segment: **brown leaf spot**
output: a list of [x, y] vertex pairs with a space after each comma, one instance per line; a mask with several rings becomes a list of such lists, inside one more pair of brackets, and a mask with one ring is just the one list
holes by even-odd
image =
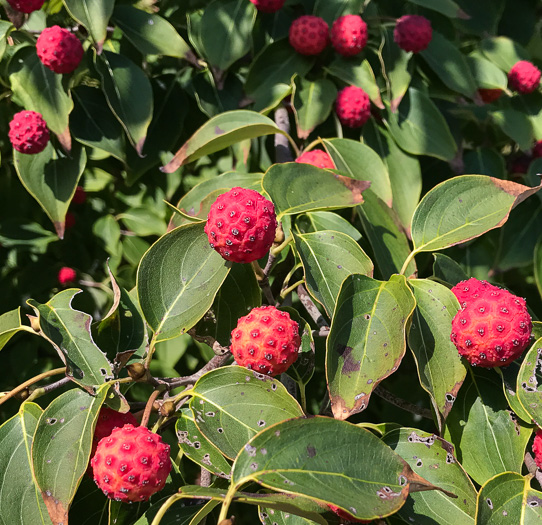
[[341, 374], [350, 374], [356, 372], [360, 370], [360, 360], [355, 361], [351, 356], [353, 348], [343, 345], [337, 345], [337, 353], [343, 358], [344, 362], [341, 370]]
[[61, 524], [68, 525], [68, 509], [64, 509], [63, 505], [53, 496], [49, 490], [45, 491], [42, 491], [42, 497], [47, 509], [52, 522], [56, 525]]
[[357, 180], [338, 174], [334, 174], [335, 178], [340, 182], [348, 189], [352, 192], [352, 204], [362, 204], [364, 201], [362, 194], [363, 191], [367, 189], [371, 186], [371, 181], [361, 181]]
[[315, 447], [309, 445], [308, 447], [307, 445], [307, 454], [309, 458], [312, 458], [316, 456], [316, 451]]
[[219, 127], [220, 126], [215, 126], [215, 130], [214, 131], [216, 135], [221, 135], [225, 133], [226, 132]]

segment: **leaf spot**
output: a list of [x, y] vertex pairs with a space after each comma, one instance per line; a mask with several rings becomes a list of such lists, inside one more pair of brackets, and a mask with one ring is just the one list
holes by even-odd
[[312, 458], [316, 456], [316, 451], [315, 447], [309, 445], [308, 447], [307, 445], [307, 453], [309, 458]]

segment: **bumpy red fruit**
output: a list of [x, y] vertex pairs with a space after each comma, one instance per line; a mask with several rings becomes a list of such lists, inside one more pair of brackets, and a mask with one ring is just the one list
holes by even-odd
[[542, 429], [538, 428], [536, 431], [535, 437], [533, 443], [532, 449], [535, 461], [538, 468], [542, 469]]
[[293, 48], [299, 53], [305, 55], [316, 55], [322, 52], [328, 44], [329, 40], [329, 28], [327, 24], [322, 18], [312, 15], [305, 15], [294, 20], [289, 29], [289, 41]]
[[361, 127], [370, 117], [370, 100], [368, 95], [363, 89], [353, 86], [349, 86], [342, 89], [338, 94], [335, 108], [339, 119], [343, 125], [353, 128]]
[[62, 267], [59, 272], [58, 275], [58, 280], [61, 285], [65, 285], [74, 282], [76, 279], [76, 274], [75, 270], [69, 267]]
[[540, 84], [541, 72], [535, 65], [528, 61], [519, 61], [511, 68], [508, 74], [508, 81], [511, 88], [523, 94], [527, 94], [536, 90]]
[[430, 21], [425, 17], [417, 15], [406, 15], [398, 19], [394, 31], [394, 40], [401, 49], [408, 52], [418, 53], [426, 49], [431, 41], [432, 37], [432, 29]]
[[30, 13], [37, 10], [41, 9], [45, 1], [46, 0], [7, 0], [11, 7], [16, 10], [23, 13]]
[[274, 13], [282, 8], [286, 0], [250, 0], [251, 4], [252, 2], [258, 10], [265, 13]]
[[93, 437], [91, 457], [93, 457], [98, 444], [104, 437], [108, 437], [114, 429], [122, 427], [127, 424], [131, 424], [135, 427], [139, 426], [139, 424], [131, 412], [123, 413], [113, 410], [108, 407], [102, 407], [99, 414]]
[[145, 426], [135, 427], [129, 423], [122, 427], [113, 430], [110, 436], [103, 438], [98, 444], [95, 455], [90, 462], [93, 470], [94, 481], [107, 497], [123, 502], [132, 502], [145, 501], [164, 487], [168, 475], [172, 467], [169, 455], [170, 446], [164, 443], [159, 435], [151, 432]]
[[534, 147], [533, 146], [533, 151], [532, 153], [534, 158], [538, 158], [542, 157], [542, 139], [541, 141], [537, 141]]
[[461, 355], [467, 359], [471, 365], [489, 368], [507, 365], [519, 357], [528, 345], [531, 337], [532, 325], [531, 318], [527, 310], [525, 300], [505, 290], [485, 282], [472, 278], [457, 285], [451, 289], [460, 302], [461, 308], [452, 321], [451, 339]]
[[321, 168], [330, 169], [335, 169], [335, 166], [329, 154], [324, 151], [320, 150], [310, 150], [312, 151], [305, 152], [297, 158], [295, 162], [299, 163], [303, 163], [310, 164], [317, 167]]
[[365, 46], [368, 40], [367, 25], [359, 15], [344, 15], [335, 20], [332, 26], [331, 33], [331, 42], [335, 50], [340, 54], [344, 56], [353, 56], [359, 53]]
[[501, 89], [486, 89], [482, 88], [477, 91], [485, 104], [489, 104], [494, 102], [502, 96], [503, 92]]
[[44, 29], [38, 38], [36, 45], [37, 54], [42, 63], [54, 72], [61, 74], [70, 73], [76, 69], [82, 59], [84, 52], [82, 45], [78, 38], [73, 34], [65, 29], [55, 25]]
[[264, 306], [252, 309], [248, 315], [240, 318], [236, 327], [232, 332], [232, 338], [231, 351], [237, 363], [257, 372], [274, 376], [285, 372], [296, 360], [298, 356], [298, 349], [301, 343], [298, 323], [291, 319], [289, 314], [272, 306]]
[[274, 240], [277, 223], [273, 203], [254, 190], [236, 187], [219, 196], [210, 208], [205, 229], [210, 245], [224, 258], [230, 261], [241, 263], [248, 263], [263, 257], [269, 250]]
[[48, 143], [50, 137], [47, 125], [41, 114], [33, 111], [22, 111], [15, 114], [10, 124], [9, 138], [14, 148], [21, 153], [30, 154], [37, 154], [44, 150]]

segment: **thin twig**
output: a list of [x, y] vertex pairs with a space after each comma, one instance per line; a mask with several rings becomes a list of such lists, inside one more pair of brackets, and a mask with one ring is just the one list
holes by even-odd
[[[277, 163], [291, 162], [294, 160], [291, 152], [288, 137], [282, 134], [276, 133], [274, 139], [276, 158]], [[279, 128], [286, 133], [289, 133], [290, 127], [288, 112], [285, 107], [278, 107], [275, 112], [275, 122]]]
[[29, 402], [33, 401], [37, 398], [42, 396], [63, 386], [71, 381], [71, 378], [65, 377], [53, 383], [51, 383], [42, 387], [35, 388], [27, 399], [26, 401]]
[[155, 401], [161, 392], [160, 389], [155, 389], [149, 398], [145, 407], [141, 421], [140, 426], [145, 427], [147, 426], [149, 421], [151, 412]]
[[55, 369], [45, 372], [34, 377], [21, 384], [11, 391], [4, 396], [0, 398], [0, 405], [4, 403], [9, 399], [13, 397], [30, 386], [38, 382], [43, 379], [56, 375], [63, 373], [65, 373], [66, 369], [64, 366], [60, 368]]
[[274, 305], [275, 303], [274, 297], [269, 284], [269, 280], [267, 276], [259, 265], [257, 261], [252, 261], [251, 265], [252, 265], [254, 271], [259, 285], [264, 294], [264, 295], [269, 305]]
[[379, 385], [374, 389], [374, 393], [381, 398], [397, 407], [409, 412], [415, 415], [432, 420], [433, 420], [433, 415], [431, 410], [421, 407], [403, 399], [390, 392], [386, 389], [380, 385]]
[[211, 336], [203, 336], [197, 334], [195, 328], [191, 328], [187, 333], [194, 339], [199, 342], [205, 343], [212, 348], [215, 354], [220, 356], [229, 353], [229, 348], [221, 345]]
[[303, 285], [299, 285], [296, 290], [298, 296], [302, 304], [307, 312], [318, 326], [323, 327], [328, 325], [327, 321], [324, 318], [312, 300], [307, 291]]
[[322, 327], [318, 330], [313, 330], [312, 333], [313, 337], [326, 337], [328, 336], [330, 331], [330, 327], [326, 326], [325, 326], [323, 327]]
[[202, 376], [209, 371], [222, 366], [231, 355], [229, 352], [223, 355], [216, 355], [203, 367], [197, 372], [191, 375], [177, 378], [162, 378], [160, 380], [168, 384], [168, 389], [172, 389], [189, 384], [193, 384]]
[[263, 273], [267, 278], [269, 274], [276, 259], [276, 255], [275, 255], [270, 252], [268, 256], [268, 260], [267, 261], [264, 270], [263, 268]]

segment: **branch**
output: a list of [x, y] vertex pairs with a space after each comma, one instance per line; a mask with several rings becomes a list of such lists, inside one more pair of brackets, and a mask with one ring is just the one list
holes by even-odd
[[[276, 133], [274, 139], [276, 158], [277, 163], [291, 162], [294, 160], [289, 145], [288, 139], [284, 134]], [[286, 133], [289, 133], [290, 127], [288, 112], [285, 107], [278, 107], [275, 112], [275, 122], [280, 129]]]
[[323, 327], [322, 327], [318, 330], [313, 330], [312, 333], [313, 337], [326, 337], [329, 335], [330, 329], [329, 327], [325, 326]]
[[38, 375], [28, 380], [9, 392], [4, 396], [0, 398], [0, 405], [7, 401], [9, 399], [13, 397], [33, 384], [43, 379], [66, 372], [66, 367], [62, 367], [55, 369], [51, 370]]
[[530, 474], [534, 476], [537, 480], [540, 486], [542, 487], [542, 473], [536, 464], [536, 463], [532, 456], [528, 451], [525, 455], [525, 464]]
[[29, 402], [33, 401], [37, 398], [42, 396], [54, 390], [63, 386], [71, 381], [71, 378], [65, 377], [53, 383], [51, 383], [42, 387], [39, 387], [32, 390], [30, 395], [26, 401]]
[[199, 342], [205, 343], [212, 348], [215, 355], [220, 356], [227, 354], [230, 348], [222, 346], [211, 336], [203, 336], [196, 334], [195, 328], [191, 328], [187, 333], [194, 339]]
[[227, 354], [220, 355], [216, 355], [203, 367], [197, 372], [191, 375], [177, 378], [162, 378], [158, 380], [167, 383], [169, 390], [182, 386], [193, 384], [202, 376], [206, 373], [223, 365], [231, 355], [228, 350]]
[[397, 407], [409, 412], [415, 415], [429, 419], [433, 421], [433, 415], [431, 410], [421, 407], [420, 407], [393, 394], [383, 387], [379, 385], [373, 390], [376, 395]]
[[307, 291], [303, 285], [299, 285], [296, 290], [298, 296], [302, 304], [307, 312], [319, 327], [324, 327], [328, 325], [327, 321], [324, 318], [312, 300]]
[[257, 261], [253, 261], [251, 264], [256, 276], [256, 278], [261, 289], [262, 290], [269, 305], [274, 305], [275, 303], [274, 297], [270, 287], [269, 280], [267, 276], [259, 265]]

